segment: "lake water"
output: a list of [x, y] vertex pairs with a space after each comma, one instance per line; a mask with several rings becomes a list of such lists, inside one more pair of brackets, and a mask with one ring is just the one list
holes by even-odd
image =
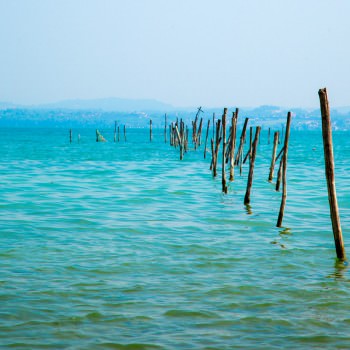
[[[288, 197], [282, 228], [276, 228], [281, 196], [267, 180], [272, 147], [267, 141], [267, 131], [263, 129], [257, 155], [250, 208], [243, 205], [248, 170], [246, 163], [241, 177], [235, 169], [235, 181], [229, 184], [229, 194], [221, 194], [221, 175], [214, 179], [209, 169], [210, 153], [204, 160], [203, 147], [186, 153], [183, 161], [179, 161], [179, 151], [164, 142], [163, 130], [154, 130], [152, 143], [147, 129], [127, 129], [127, 141], [113, 142], [113, 130], [100, 130], [109, 142], [96, 143], [94, 129], [73, 130], [73, 143], [69, 144], [69, 132], [65, 129], [1, 129], [0, 134], [1, 157], [0, 168], [0, 348], [9, 349], [316, 349], [350, 349], [350, 287], [349, 270], [346, 263], [337, 263], [328, 205], [321, 132], [292, 131], [288, 163]], [[333, 132], [336, 169], [336, 183], [344, 238], [346, 248], [350, 238], [350, 132]]]

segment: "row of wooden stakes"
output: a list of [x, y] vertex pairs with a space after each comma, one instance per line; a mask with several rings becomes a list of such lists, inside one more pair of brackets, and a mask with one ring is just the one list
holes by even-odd
[[[255, 135], [253, 140], [253, 127], [250, 127], [250, 136], [249, 149], [246, 155], [243, 154], [249, 118], [245, 118], [242, 131], [239, 139], [239, 143], [236, 151], [237, 122], [239, 111], [238, 107], [232, 114], [231, 123], [227, 138], [227, 108], [225, 108], [222, 117], [215, 122], [215, 115], [213, 115], [213, 136], [210, 141], [211, 149], [211, 157], [210, 169], [215, 178], [217, 175], [217, 167], [219, 156], [220, 147], [222, 148], [221, 153], [222, 169], [222, 192], [226, 194], [228, 190], [226, 175], [226, 168], [228, 163], [229, 171], [229, 181], [234, 181], [234, 170], [236, 166], [242, 174], [242, 166], [249, 158], [249, 169], [246, 192], [244, 199], [244, 204], [249, 206], [251, 190], [253, 182], [254, 168], [261, 126], [255, 127]], [[283, 218], [287, 194], [287, 176], [286, 178], [288, 149], [291, 120], [291, 113], [288, 111], [286, 129], [283, 146], [278, 155], [276, 157], [279, 140], [279, 131], [275, 132], [272, 156], [268, 181], [272, 181], [276, 162], [281, 157], [277, 178], [276, 189], [278, 191], [282, 181], [282, 198], [277, 223], [277, 227], [282, 227]], [[179, 147], [181, 161], [184, 157], [184, 153], [188, 151], [189, 138], [189, 129], [182, 120], [170, 124], [170, 146]], [[201, 145], [203, 118], [199, 118], [199, 113], [202, 111], [200, 107], [192, 124], [192, 143], [195, 150]], [[204, 158], [206, 158], [208, 138], [210, 126], [210, 118], [208, 121], [204, 149]], [[166, 134], [166, 125], [165, 127], [165, 136]], [[150, 136], [152, 131], [150, 130]]]
[[[217, 165], [220, 146], [222, 143], [222, 192], [227, 193], [226, 169], [225, 165], [229, 162], [229, 180], [234, 181], [234, 167], [237, 166], [242, 172], [242, 166], [249, 156], [249, 171], [246, 191], [244, 199], [244, 204], [248, 205], [250, 202], [250, 193], [252, 185], [257, 146], [261, 129], [260, 125], [256, 127], [254, 139], [253, 138], [253, 127], [250, 128], [250, 146], [247, 154], [243, 157], [243, 145], [245, 141], [248, 118], [245, 119], [241, 135], [239, 140], [239, 144], [236, 154], [235, 151], [238, 113], [238, 109], [234, 112], [232, 116], [228, 139], [226, 141], [227, 108], [225, 108], [221, 119], [216, 122], [211, 141], [211, 151], [212, 157], [210, 167], [214, 177], [217, 176]], [[330, 110], [326, 87], [318, 91], [320, 101], [320, 105], [322, 125], [322, 131], [325, 165], [325, 170], [332, 227], [337, 257], [341, 261], [345, 261], [346, 257], [343, 239], [336, 193], [332, 133]], [[276, 157], [277, 147], [279, 140], [279, 132], [274, 132], [274, 141], [269, 175], [268, 180], [272, 182], [275, 164], [281, 156], [277, 177], [276, 190], [278, 191], [282, 182], [282, 195], [279, 213], [276, 226], [281, 228], [283, 219], [287, 196], [287, 164], [291, 119], [291, 111], [287, 115], [286, 129], [282, 148]], [[184, 126], [183, 120], [180, 120], [180, 125], [177, 121], [170, 126], [171, 141], [170, 144], [175, 147], [180, 146], [180, 159], [183, 159], [184, 151], [188, 150], [188, 128]], [[202, 122], [201, 118], [198, 130], [197, 129], [198, 116], [201, 111], [200, 107], [192, 124], [192, 140], [195, 149], [201, 144]], [[209, 133], [210, 120], [208, 120], [204, 152], [204, 158], [206, 157], [208, 133]]]
[[[253, 128], [250, 126], [250, 136], [249, 149], [245, 156], [243, 152], [249, 118], [245, 119], [236, 152], [237, 124], [239, 111], [238, 107], [232, 114], [231, 123], [227, 136], [227, 108], [225, 108], [222, 117], [215, 122], [215, 115], [213, 115], [213, 134], [211, 140], [211, 157], [210, 169], [215, 178], [217, 174], [217, 165], [219, 157], [220, 145], [222, 149], [222, 192], [227, 194], [228, 190], [226, 175], [226, 165], [229, 164], [229, 181], [234, 181], [234, 168], [238, 167], [241, 174], [243, 165], [249, 158], [249, 169], [244, 204], [249, 206], [257, 148], [261, 127], [257, 125], [253, 139]], [[331, 120], [327, 92], [325, 88], [319, 90], [319, 94], [322, 123], [322, 132], [324, 149], [325, 169], [331, 218], [337, 258], [342, 261], [346, 259], [335, 186], [334, 163]], [[279, 213], [276, 226], [281, 228], [283, 219], [287, 196], [287, 164], [291, 119], [291, 112], [288, 112], [285, 133], [282, 147], [277, 156], [277, 150], [280, 139], [278, 130], [274, 134], [274, 138], [271, 162], [268, 181], [272, 181], [276, 162], [281, 158], [277, 175], [276, 188], [278, 192], [282, 182], [282, 195]], [[179, 147], [181, 161], [189, 148], [189, 129], [182, 120], [169, 124], [170, 146]], [[199, 118], [200, 113], [204, 111], [200, 107], [192, 124], [192, 144], [196, 150], [201, 144], [202, 140], [203, 118]], [[209, 136], [210, 120], [208, 120], [204, 151], [204, 158], [206, 158], [208, 137]], [[119, 126], [115, 122], [114, 141], [120, 140]], [[102, 135], [96, 129], [96, 141], [101, 142], [105, 141]], [[164, 139], [167, 144], [167, 116], [165, 116]], [[152, 141], [152, 120], [150, 120], [150, 141]], [[126, 128], [124, 124], [124, 138], [126, 142]], [[70, 142], [72, 142], [72, 130], [70, 130]], [[283, 138], [283, 127], [282, 129], [282, 140]], [[269, 141], [270, 139], [270, 128], [269, 130]]]

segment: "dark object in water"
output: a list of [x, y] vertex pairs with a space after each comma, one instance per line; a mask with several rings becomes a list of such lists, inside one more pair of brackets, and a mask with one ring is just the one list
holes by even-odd
[[96, 142], [106, 142], [106, 140], [98, 130], [96, 128]]

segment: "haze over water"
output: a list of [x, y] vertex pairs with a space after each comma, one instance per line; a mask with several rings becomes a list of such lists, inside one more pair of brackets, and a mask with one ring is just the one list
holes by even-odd
[[[95, 129], [74, 130], [72, 145], [67, 129], [1, 129], [0, 141], [2, 155], [0, 208], [0, 347], [19, 349], [271, 349], [348, 348], [350, 343], [348, 302], [350, 298], [348, 265], [336, 263], [324, 172], [322, 140], [320, 131], [292, 131], [288, 163], [288, 198], [282, 229], [275, 228], [282, 193], [274, 191], [274, 185], [267, 182], [272, 145], [267, 143], [267, 130], [263, 129], [257, 155], [250, 207], [243, 206], [248, 167], [244, 165], [242, 177], [237, 171], [226, 196], [221, 193], [221, 175], [214, 180], [209, 170], [210, 154], [203, 160], [203, 145], [196, 151], [190, 150], [180, 162], [179, 152], [164, 142], [163, 130], [156, 130], [151, 144], [148, 129], [127, 129], [127, 141], [113, 142], [113, 130], [99, 130], [108, 139], [108, 143], [95, 143]], [[347, 247], [350, 223], [349, 166], [350, 146], [348, 132], [333, 132], [337, 190], [344, 238]]]

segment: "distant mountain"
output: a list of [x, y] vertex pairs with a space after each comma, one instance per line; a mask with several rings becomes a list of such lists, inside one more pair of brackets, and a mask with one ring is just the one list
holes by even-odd
[[54, 103], [49, 104], [45, 104], [38, 106], [34, 106], [32, 107], [47, 109], [59, 109], [82, 110], [99, 110], [106, 111], [129, 112], [154, 111], [165, 111], [172, 110], [175, 108], [169, 104], [164, 103], [156, 100], [150, 99], [133, 99], [111, 98], [103, 98], [101, 99], [92, 99], [86, 100], [82, 99], [66, 100]]
[[1, 102], [0, 100], [0, 110], [6, 109], [17, 108], [22, 106], [20, 106], [12, 103], [6, 102]]
[[[166, 112], [168, 124], [181, 118], [190, 128], [196, 114], [198, 106], [191, 108], [176, 108], [168, 104], [154, 100], [140, 100], [113, 98], [104, 99], [82, 100], [69, 100], [50, 104], [34, 106], [24, 106], [0, 102], [0, 126], [16, 126], [27, 127], [34, 126], [71, 127], [114, 126], [115, 121], [120, 125], [124, 124], [134, 127], [148, 127], [151, 118], [154, 127], [164, 127], [164, 116]], [[302, 130], [321, 129], [320, 109], [288, 108], [266, 105], [258, 107], [240, 108], [238, 122], [240, 128], [245, 118], [249, 118], [249, 126], [255, 126], [259, 125], [266, 129], [279, 130], [285, 123], [288, 110], [292, 111], [292, 128]], [[350, 107], [331, 108], [332, 123], [334, 130], [350, 130]], [[204, 122], [215, 115], [215, 119], [221, 118], [224, 108], [217, 108], [203, 107], [203, 112], [198, 115]], [[230, 118], [235, 108], [228, 105], [228, 114]]]

